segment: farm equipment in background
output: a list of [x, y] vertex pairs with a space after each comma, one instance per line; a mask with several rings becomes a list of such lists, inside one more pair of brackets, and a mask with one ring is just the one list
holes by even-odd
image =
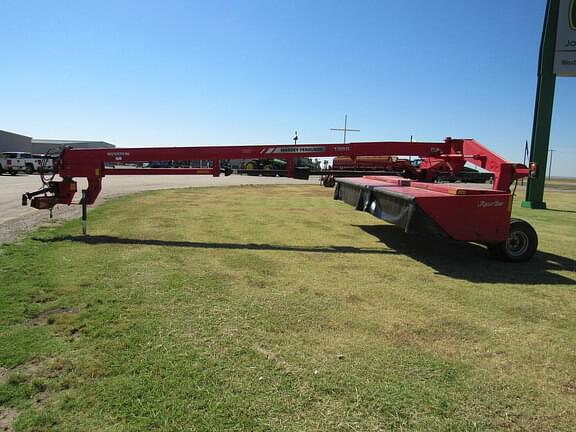
[[406, 159], [395, 156], [363, 156], [359, 157], [334, 157], [331, 169], [322, 171], [320, 181], [324, 187], [334, 187], [337, 178], [346, 177], [360, 177], [366, 175], [403, 176], [401, 177], [428, 182], [452, 182], [485, 183], [493, 180], [493, 173], [479, 171], [470, 167], [464, 166], [459, 172], [455, 172], [444, 160], [436, 158], [420, 159]]
[[[234, 146], [220, 147], [200, 147], [87, 149], [65, 148], [55, 162], [55, 170], [62, 180], [47, 179], [40, 191], [23, 194], [22, 204], [27, 206], [29, 199], [33, 208], [50, 210], [57, 204], [80, 204], [83, 208], [83, 224], [85, 233], [86, 207], [95, 202], [102, 188], [102, 179], [108, 175], [152, 175], [173, 174], [218, 176], [232, 174], [232, 169], [222, 165], [221, 161], [236, 159], [252, 160], [275, 159], [285, 160], [285, 167], [278, 174], [293, 178], [307, 179], [313, 170], [295, 165], [298, 158], [319, 158], [344, 156], [356, 159], [366, 156], [388, 157], [400, 154], [414, 156], [422, 160], [418, 167], [409, 168], [411, 178], [374, 175], [358, 178], [338, 178], [334, 197], [400, 227], [405, 231], [424, 232], [463, 241], [485, 244], [494, 258], [510, 261], [527, 261], [535, 253], [538, 240], [534, 229], [526, 222], [510, 218], [513, 196], [510, 190], [512, 182], [529, 175], [527, 166], [508, 162], [474, 140], [446, 138], [444, 142], [375, 142], [335, 144]], [[447, 172], [453, 175], [462, 171], [466, 163], [471, 163], [493, 174], [492, 188], [430, 183], [431, 179], [439, 173]], [[160, 160], [181, 161], [212, 161], [210, 168], [109, 168], [110, 163], [126, 164]], [[75, 178], [86, 178], [88, 186], [82, 192], [81, 200], [73, 202], [78, 188]]]
[[250, 160], [244, 163], [242, 167], [235, 171], [239, 174], [246, 174], [250, 176], [260, 176], [258, 175], [274, 177], [277, 176], [280, 172], [284, 173], [286, 170], [286, 161], [279, 159], [253, 159], [255, 160]]
[[[249, 160], [243, 163], [241, 167], [233, 171], [239, 174], [246, 174], [250, 176], [258, 176], [260, 175], [269, 177], [286, 176], [287, 170], [287, 161], [280, 159], [252, 159], [254, 160]], [[312, 170], [318, 167], [309, 158], [295, 158], [294, 161], [295, 167], [301, 170]]]

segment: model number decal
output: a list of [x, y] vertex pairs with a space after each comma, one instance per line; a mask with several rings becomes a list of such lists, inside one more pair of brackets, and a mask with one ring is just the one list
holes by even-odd
[[502, 201], [483, 201], [483, 200], [478, 203], [478, 207], [481, 208], [496, 207], [500, 207], [504, 206], [504, 202]]

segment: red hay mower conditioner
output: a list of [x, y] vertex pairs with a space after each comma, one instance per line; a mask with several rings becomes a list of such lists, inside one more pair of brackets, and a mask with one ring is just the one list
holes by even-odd
[[[282, 174], [294, 178], [307, 179], [313, 171], [295, 166], [297, 158], [341, 156], [353, 158], [365, 156], [415, 156], [428, 161], [421, 167], [405, 174], [411, 178], [383, 176], [367, 176], [360, 178], [338, 178], [334, 197], [397, 226], [408, 232], [421, 232], [463, 241], [485, 244], [493, 258], [516, 262], [529, 260], [536, 251], [538, 239], [535, 231], [527, 222], [510, 218], [513, 198], [510, 187], [514, 181], [529, 175], [528, 167], [520, 164], [509, 163], [474, 140], [446, 138], [444, 142], [371, 142], [339, 144], [281, 145], [206, 147], [88, 149], [65, 148], [54, 162], [55, 171], [62, 180], [43, 179], [45, 185], [40, 191], [23, 194], [22, 201], [25, 206], [31, 199], [31, 207], [50, 210], [57, 204], [78, 204], [83, 206], [84, 228], [86, 219], [86, 206], [94, 203], [102, 187], [102, 179], [109, 175], [152, 175], [173, 174], [218, 176], [231, 174], [232, 170], [220, 163], [224, 160], [274, 158], [286, 160], [286, 169]], [[459, 173], [467, 161], [495, 174], [492, 189], [464, 185], [438, 184], [425, 181], [435, 177], [430, 171], [437, 167]], [[112, 167], [116, 164], [138, 163], [159, 160], [184, 161], [211, 160], [211, 168], [138, 168]], [[87, 178], [88, 188], [82, 191], [82, 199], [73, 203], [77, 188], [76, 178]]]

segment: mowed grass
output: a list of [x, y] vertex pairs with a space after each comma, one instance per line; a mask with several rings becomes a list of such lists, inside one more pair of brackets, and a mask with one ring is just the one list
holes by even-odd
[[540, 251], [529, 264], [510, 264], [489, 260], [483, 247], [405, 235], [389, 225], [331, 198], [332, 191], [317, 186], [247, 186], [161, 191], [125, 197], [103, 204], [89, 213], [89, 238], [81, 238], [79, 221], [40, 230], [21, 242], [0, 248], [0, 417], [9, 417], [15, 431], [221, 431], [368, 431], [573, 430], [576, 423], [576, 195], [568, 193], [547, 193], [546, 200], [551, 211], [520, 209], [518, 196], [513, 212], [533, 224], [540, 235]]

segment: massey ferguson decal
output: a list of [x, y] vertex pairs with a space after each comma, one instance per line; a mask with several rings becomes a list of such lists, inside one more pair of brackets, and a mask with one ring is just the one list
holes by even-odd
[[261, 150], [261, 154], [282, 154], [315, 153], [323, 153], [326, 151], [325, 147], [319, 146], [293, 146], [289, 147], [273, 147]]

